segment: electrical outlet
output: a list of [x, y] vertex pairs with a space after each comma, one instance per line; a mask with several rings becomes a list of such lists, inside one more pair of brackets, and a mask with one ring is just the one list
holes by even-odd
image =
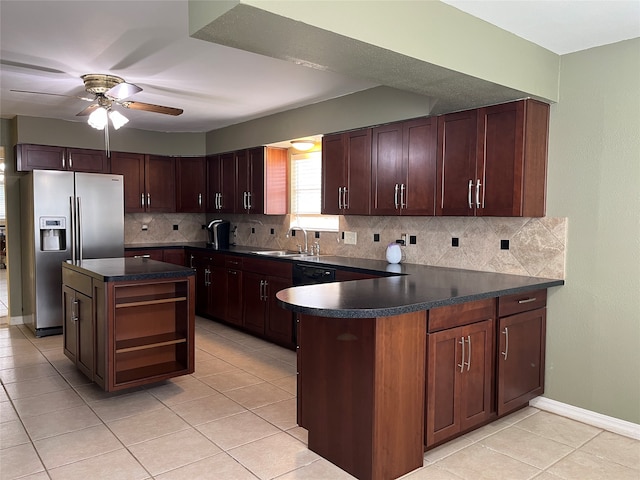
[[346, 232], [345, 230], [344, 235], [344, 244], [347, 245], [356, 245], [357, 243], [357, 232]]

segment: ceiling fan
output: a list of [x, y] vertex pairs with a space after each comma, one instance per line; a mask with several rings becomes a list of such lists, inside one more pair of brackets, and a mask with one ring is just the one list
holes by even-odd
[[82, 96], [78, 96], [41, 92], [18, 90], [10, 90], [16, 92], [67, 97], [76, 98], [93, 103], [77, 114], [77, 116], [89, 116], [89, 123], [92, 127], [102, 130], [105, 126], [109, 117], [117, 130], [129, 120], [112, 108], [114, 103], [128, 109], [152, 112], [176, 116], [183, 113], [182, 109], [128, 100], [133, 95], [143, 90], [135, 84], [125, 82], [122, 78], [116, 76], [104, 74], [86, 74], [81, 77], [87, 92], [94, 95], [93, 98]]

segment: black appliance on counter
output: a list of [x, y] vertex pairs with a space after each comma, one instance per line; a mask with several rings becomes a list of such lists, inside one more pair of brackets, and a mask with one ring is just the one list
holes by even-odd
[[230, 222], [218, 219], [210, 221], [207, 227], [209, 240], [207, 244], [207, 248], [220, 249], [229, 249]]
[[298, 263], [294, 263], [293, 268], [293, 285], [296, 286], [309, 285], [332, 282], [335, 281], [336, 275], [336, 270], [332, 268], [314, 266]]

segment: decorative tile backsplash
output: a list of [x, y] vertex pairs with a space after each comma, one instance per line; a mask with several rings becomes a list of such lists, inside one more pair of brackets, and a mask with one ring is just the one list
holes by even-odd
[[[415, 237], [415, 243], [403, 247], [405, 262], [412, 263], [551, 278], [565, 278], [567, 218], [437, 217], [407, 217], [341, 216], [340, 221], [340, 232], [320, 232], [320, 238], [315, 238], [315, 232], [308, 232], [309, 245], [318, 240], [322, 254], [328, 254], [384, 260], [387, 245], [406, 233], [408, 239]], [[191, 242], [206, 241], [206, 232], [201, 226], [206, 223], [205, 214], [127, 214], [125, 218], [125, 241], [132, 244], [139, 243]], [[230, 221], [232, 228], [231, 241], [239, 245], [296, 250], [296, 244], [304, 241], [299, 231], [295, 237], [287, 236], [290, 216], [242, 215], [223, 215], [219, 217]], [[357, 233], [357, 245], [346, 245], [342, 239], [344, 231]], [[148, 229], [144, 232], [141, 225], [147, 225]], [[454, 238], [459, 246], [452, 246]]]

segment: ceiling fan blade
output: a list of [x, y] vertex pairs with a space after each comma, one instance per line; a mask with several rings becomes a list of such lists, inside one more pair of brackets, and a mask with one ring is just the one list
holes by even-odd
[[183, 113], [182, 109], [151, 104], [139, 102], [127, 101], [122, 102], [117, 102], [127, 109], [146, 111], [176, 116], [177, 116]]
[[80, 112], [75, 115], [77, 116], [85, 116], [89, 115], [98, 108], [101, 106], [98, 103], [90, 105]]
[[42, 95], [56, 96], [81, 99], [81, 100], [93, 102], [96, 98], [91, 98], [79, 96], [71, 95], [59, 94], [43, 92], [16, 90], [13, 89], [9, 91], [21, 93], [37, 94]]
[[105, 94], [107, 96], [118, 100], [122, 100], [127, 98], [143, 90], [142, 88], [134, 84], [122, 82], [109, 89]]

